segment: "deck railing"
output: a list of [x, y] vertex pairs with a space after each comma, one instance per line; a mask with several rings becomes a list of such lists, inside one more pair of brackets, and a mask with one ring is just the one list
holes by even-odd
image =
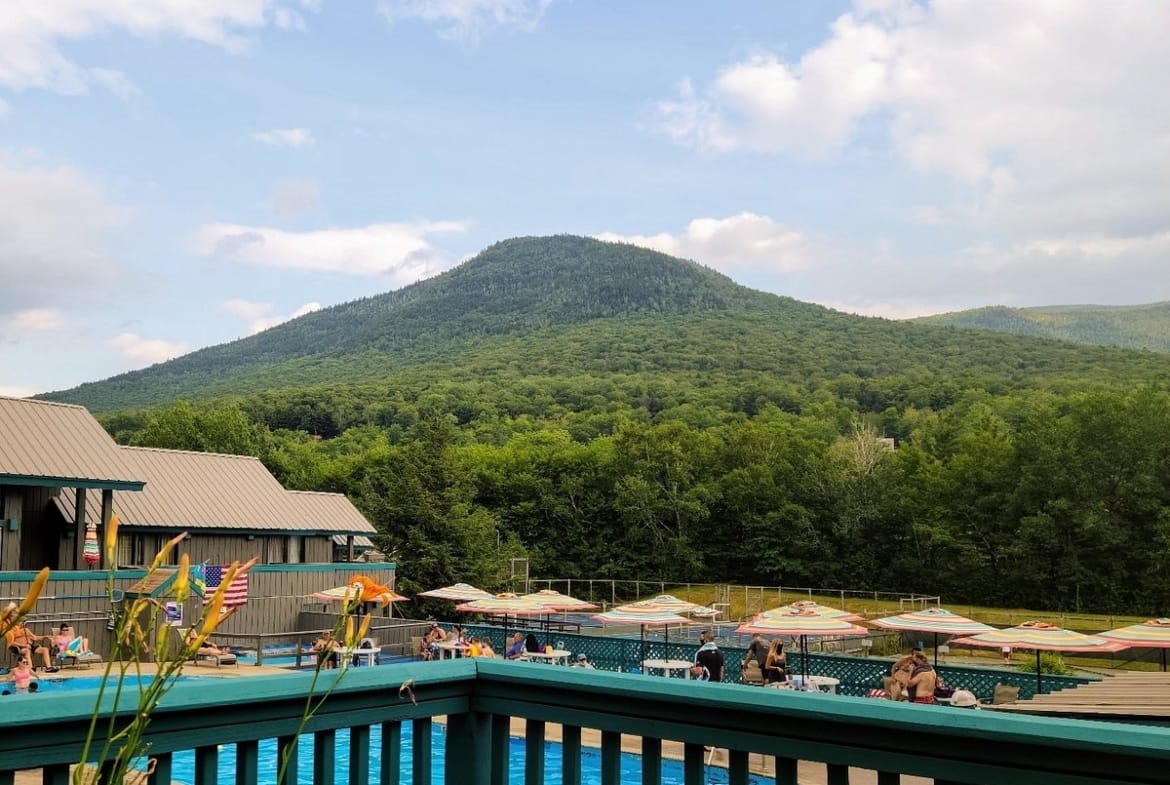
[[[523, 781], [528, 785], [545, 782], [545, 733], [548, 722], [562, 725], [561, 780], [568, 785], [581, 783], [582, 729], [600, 730], [600, 783], [619, 785], [622, 734], [640, 735], [643, 767], [638, 779], [646, 785], [660, 784], [663, 741], [682, 742], [685, 782], [705, 783], [706, 746], [727, 749], [729, 783], [748, 783], [749, 753], [771, 756], [779, 785], [796, 784], [797, 760], [822, 762], [829, 785], [846, 785], [852, 767], [876, 771], [879, 785], [898, 783], [902, 774], [933, 778], [936, 782], [999, 785], [1102, 785], [1170, 782], [1170, 730], [1143, 726], [1000, 715], [990, 712], [903, 704], [845, 696], [813, 694], [514, 662], [465, 659], [435, 663], [413, 663], [349, 670], [297, 740], [312, 674], [296, 673], [240, 679], [206, 679], [176, 686], [155, 711], [146, 736], [157, 764], [150, 781], [169, 784], [174, 778], [174, 752], [194, 750], [194, 784], [275, 782], [275, 776], [259, 775], [261, 741], [273, 740], [280, 751], [294, 747], [312, 775], [298, 777], [293, 769], [280, 785], [302, 782], [395, 785], [408, 770], [415, 785], [433, 782], [431, 725], [440, 715], [446, 718], [444, 782], [450, 785], [505, 785], [508, 781], [512, 718], [524, 718]], [[12, 785], [16, 770], [39, 768], [43, 784], [68, 783], [69, 764], [79, 757], [96, 693], [0, 697], [0, 785]], [[234, 745], [234, 776], [220, 779], [218, 758]], [[348, 765], [337, 771], [338, 731], [347, 730]]]

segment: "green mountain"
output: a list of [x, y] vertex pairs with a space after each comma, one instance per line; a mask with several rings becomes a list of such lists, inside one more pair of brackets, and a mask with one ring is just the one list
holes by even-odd
[[1170, 301], [1146, 305], [1124, 306], [1079, 305], [1034, 307], [1020, 309], [997, 306], [924, 317], [916, 320], [920, 323], [987, 330], [1073, 342], [1081, 344], [1151, 350], [1170, 354]]
[[406, 389], [415, 397], [461, 384], [461, 399], [498, 399], [529, 391], [511, 412], [549, 400], [568, 408], [608, 399], [670, 398], [670, 406], [736, 399], [746, 412], [766, 400], [785, 407], [819, 392], [855, 400], [861, 410], [880, 411], [891, 405], [939, 406], [957, 389], [974, 386], [999, 392], [1019, 386], [1129, 382], [1164, 378], [1168, 360], [1112, 350], [1077, 347], [1048, 341], [860, 317], [745, 288], [702, 266], [639, 247], [568, 236], [504, 240], [442, 275], [394, 291], [317, 311], [245, 339], [203, 349], [165, 363], [41, 397], [80, 403], [97, 412], [161, 405], [176, 400], [271, 395], [277, 391], [357, 389], [364, 399]]

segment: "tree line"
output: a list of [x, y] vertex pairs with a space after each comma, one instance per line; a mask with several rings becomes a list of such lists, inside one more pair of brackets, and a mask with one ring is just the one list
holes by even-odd
[[723, 409], [678, 399], [683, 389], [643, 390], [642, 398], [630, 405], [597, 390], [575, 390], [591, 407], [549, 407], [544, 416], [508, 414], [492, 399], [467, 412], [438, 398], [362, 413], [306, 396], [300, 414], [330, 421], [329, 433], [272, 421], [290, 403], [260, 396], [227, 403], [177, 403], [164, 409], [107, 416], [104, 423], [122, 443], [258, 455], [288, 488], [345, 492], [379, 530], [378, 544], [398, 563], [406, 591], [463, 580], [499, 587], [512, 557], [528, 557], [532, 575], [831, 587], [940, 594], [949, 601], [1073, 611], [1168, 615], [1170, 603], [1170, 395], [1155, 387], [1084, 392], [1018, 390], [996, 395], [980, 389], [946, 389], [945, 401], [865, 411], [835, 395], [806, 396], [784, 385], [754, 395], [744, 390]]

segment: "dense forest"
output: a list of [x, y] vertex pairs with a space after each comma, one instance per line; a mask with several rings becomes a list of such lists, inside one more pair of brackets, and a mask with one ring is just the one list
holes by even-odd
[[990, 333], [865, 319], [745, 289], [700, 266], [639, 249], [576, 238], [528, 238], [499, 244], [444, 276], [386, 295], [314, 314], [255, 337], [56, 396], [102, 409], [102, 422], [123, 443], [258, 455], [289, 488], [346, 492], [380, 530], [379, 545], [399, 563], [406, 589], [463, 580], [499, 586], [510, 557], [527, 556], [535, 575], [803, 585], [942, 594], [948, 601], [1166, 615], [1170, 608], [1170, 356]]
[[1049, 306], [1026, 308], [1012, 308], [996, 306], [919, 318], [919, 323], [989, 330], [1027, 336], [1043, 337], [1083, 344], [1141, 349], [1170, 353], [1170, 302], [1133, 306]]

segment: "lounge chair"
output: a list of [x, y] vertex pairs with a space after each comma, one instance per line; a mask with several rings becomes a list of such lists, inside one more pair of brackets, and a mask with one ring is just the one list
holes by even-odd
[[204, 663], [214, 664], [217, 668], [224, 665], [232, 665], [238, 667], [238, 660], [237, 655], [229, 651], [222, 651], [218, 653], [204, 652], [196, 652], [193, 662], [197, 665]]
[[765, 681], [759, 665], [755, 659], [751, 659], [742, 667], [742, 680], [744, 684], [753, 685], [763, 685]]
[[53, 661], [58, 667], [87, 668], [95, 664], [100, 664], [104, 661], [99, 654], [88, 650], [83, 651], [82, 648], [86, 643], [85, 639], [77, 635], [72, 627], [62, 627], [62, 635], [71, 637], [70, 642], [59, 650], [54, 647]]

